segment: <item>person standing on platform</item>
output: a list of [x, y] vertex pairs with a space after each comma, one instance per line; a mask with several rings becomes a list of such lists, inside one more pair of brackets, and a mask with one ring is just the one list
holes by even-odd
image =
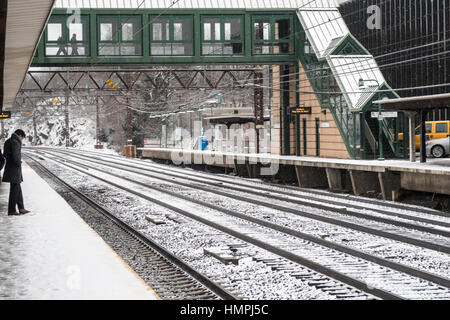
[[[6, 160], [6, 164], [2, 182], [6, 182], [10, 183], [10, 191], [8, 209], [8, 215], [21, 215], [30, 212], [24, 208], [22, 192], [20, 184], [23, 180], [21, 164], [21, 155], [22, 141], [26, 136], [23, 130], [17, 129], [5, 143], [4, 148], [4, 156]], [[19, 211], [16, 211], [16, 206], [18, 207]]]

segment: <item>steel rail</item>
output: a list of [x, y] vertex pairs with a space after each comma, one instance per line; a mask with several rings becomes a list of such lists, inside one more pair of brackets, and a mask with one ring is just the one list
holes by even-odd
[[[316, 198], [312, 196], [308, 196], [289, 194], [292, 197], [325, 202], [326, 204], [318, 204], [300, 200], [287, 198], [266, 193], [267, 192], [282, 194], [282, 191], [275, 190], [254, 186], [250, 186], [234, 181], [232, 183], [247, 188], [247, 189], [210, 182], [203, 180], [199, 177], [187, 176], [180, 173], [176, 174], [169, 173], [164, 168], [164, 174], [182, 179], [194, 181], [218, 187], [252, 194], [277, 200], [289, 202], [324, 210], [333, 211], [342, 214], [395, 225], [411, 229], [415, 229], [434, 234], [450, 237], [450, 232], [445, 231], [394, 220], [381, 217], [378, 217], [347, 210], [347, 208], [364, 209], [383, 214], [397, 217], [409, 220], [422, 222], [450, 228], [450, 223], [402, 214], [374, 208], [369, 208], [361, 205], [353, 204], [343, 204], [337, 201], [320, 198]], [[158, 172], [141, 166], [136, 166], [114, 162], [119, 165], [127, 166], [127, 168], [133, 168], [150, 172]], [[81, 156], [106, 162], [106, 160], [96, 157], [85, 155]], [[222, 179], [212, 178], [208, 178], [212, 180], [230, 183]], [[343, 207], [343, 209], [332, 207], [327, 204], [335, 205]], [[265, 192], [253, 191], [257, 189]], [[174, 173], [174, 170], [168, 170]], [[73, 156], [73, 154], [67, 153]], [[200, 185], [198, 188], [202, 188]], [[205, 190], [211, 190], [206, 188]]]
[[[278, 205], [268, 202], [264, 202], [260, 200], [254, 200], [247, 197], [235, 195], [231, 195], [225, 192], [214, 190], [214, 193], [229, 197], [233, 197], [234, 199], [267, 207], [300, 216], [328, 223], [382, 237], [414, 245], [428, 249], [434, 250], [439, 252], [450, 253], [450, 247], [441, 245], [418, 239], [413, 238], [399, 234], [395, 234], [377, 229], [349, 222], [344, 221], [334, 218], [323, 216], [317, 214], [300, 211], [296, 209]], [[208, 206], [215, 210], [223, 210], [223, 208], [215, 206], [199, 200], [193, 199], [174, 193], [173, 196], [196, 203], [201, 205]], [[171, 183], [182, 184], [171, 179], [167, 179], [156, 177], [158, 179], [167, 181]], [[145, 185], [148, 187], [163, 192], [168, 192], [163, 189], [159, 190], [157, 186]], [[196, 186], [196, 188], [206, 191], [211, 192], [211, 189]], [[184, 185], [188, 187], [193, 187], [189, 183]], [[101, 171], [100, 169], [93, 167], [90, 168]], [[115, 174], [104, 171], [105, 173], [113, 175]], [[132, 172], [131, 170], [127, 168], [128, 172]], [[61, 158], [67, 161], [71, 161], [63, 158]], [[127, 178], [119, 177], [125, 179]]]
[[141, 233], [137, 231], [125, 222], [118, 218], [109, 211], [97, 203], [92, 199], [80, 191], [75, 188], [52, 172], [47, 168], [37, 161], [31, 156], [27, 154], [27, 156], [33, 160], [40, 168], [83, 201], [94, 209], [99, 212], [120, 228], [148, 247], [157, 252], [167, 260], [178, 268], [182, 270], [190, 276], [219, 297], [226, 300], [237, 300], [237, 297], [220, 286], [201, 273], [192, 268], [191, 266], [181, 260], [181, 259]]
[[[81, 172], [126, 191], [182, 214], [223, 231], [229, 233], [241, 239], [266, 249], [277, 250], [274, 253], [298, 263], [300, 263], [314, 270], [330, 276], [330, 270], [326, 270], [327, 274], [314, 268], [322, 268], [323, 266], [309, 260], [304, 261], [296, 259], [292, 253], [283, 251], [283, 249], [277, 248], [260, 241], [244, 235], [236, 234], [234, 231], [210, 221], [163, 202], [131, 189], [99, 177], [92, 173], [79, 169], [80, 166], [98, 171], [144, 187], [148, 187], [175, 197], [184, 198], [175, 193], [147, 185], [144, 183], [102, 170], [97, 167], [93, 167], [74, 161], [65, 159], [60, 156], [53, 156], [65, 160], [61, 161], [49, 158], [62, 165]], [[208, 204], [207, 207], [217, 210], [229, 215], [262, 225], [266, 227], [298, 237], [302, 239], [320, 244], [330, 248], [351, 254], [362, 254], [361, 257], [366, 260], [375, 262], [381, 265], [387, 263], [386, 266], [401, 270], [406, 274], [421, 278], [449, 288], [449, 280], [435, 275], [431, 274], [406, 266], [389, 261], [363, 253], [360, 253], [356, 250], [342, 246], [323, 240], [318, 240], [311, 236], [274, 224], [217, 207]], [[345, 277], [354, 279], [350, 281], [360, 281], [345, 275], [339, 274], [339, 276], [345, 276], [342, 278], [332, 277], [336, 279], [351, 285], [358, 289], [374, 295], [380, 296], [372, 292], [366, 290], [364, 286], [358, 288], [354, 282], [345, 282], [350, 280]], [[186, 200], [196, 203], [199, 201], [187, 198]], [[72, 163], [78, 167], [74, 167], [67, 163]], [[332, 274], [337, 271], [331, 270]]]
[[[445, 278], [440, 276], [423, 271], [398, 263], [363, 252], [358, 250], [316, 237], [285, 227], [273, 223], [234, 212], [230, 210], [215, 206], [199, 200], [193, 199], [180, 195], [175, 192], [165, 190], [161, 188], [155, 187], [127, 178], [107, 172], [96, 167], [86, 166], [86, 167], [94, 169], [143, 186], [151, 188], [161, 192], [193, 202], [200, 205], [209, 207], [211, 209], [223, 212], [227, 214], [276, 230], [304, 240], [313, 242], [320, 245], [352, 255], [401, 272], [430, 281], [450, 289], [450, 279]], [[122, 170], [132, 171], [126, 169], [120, 168]], [[169, 182], [173, 183], [173, 180], [168, 180]]]
[[[344, 283], [364, 292], [371, 294], [382, 299], [397, 300], [404, 299], [385, 290], [366, 286], [367, 283], [351, 277], [305, 258], [264, 242], [242, 233], [238, 232], [214, 222], [196, 215], [160, 200], [153, 198], [134, 190], [97, 176], [95, 174], [82, 170], [78, 167], [73, 166], [58, 160], [52, 159], [55, 162], [72, 169], [83, 173], [105, 183], [130, 193], [185, 216], [233, 236], [246, 242], [250, 243], [268, 251], [299, 264], [311, 269], [317, 272]], [[123, 177], [117, 176], [118, 178], [143, 186], [147, 187], [147, 185]], [[64, 161], [80, 165], [80, 163], [68, 160]], [[102, 172], [99, 168], [90, 167], [93, 169]], [[168, 194], [172, 194], [170, 192], [162, 191]], [[238, 218], [239, 214], [233, 213]], [[116, 175], [104, 172], [112, 176]], [[91, 166], [81, 165], [88, 168]]]
[[[378, 200], [361, 197], [357, 198], [354, 196], [343, 195], [336, 193], [330, 194], [330, 192], [325, 191], [317, 189], [312, 190], [310, 189], [286, 185], [276, 184], [277, 183], [264, 182], [264, 184], [275, 187], [289, 189], [291, 190], [309, 193], [314, 192], [319, 193], [325, 196], [338, 198], [341, 199], [352, 200], [372, 204], [386, 206], [386, 204]], [[439, 211], [427, 208], [419, 208], [391, 201], [388, 206], [395, 208], [403, 210], [407, 210], [419, 213], [425, 213], [438, 216], [445, 217], [450, 217], [449, 213], [439, 212]], [[83, 153], [88, 153], [93, 154], [99, 156], [125, 160], [122, 156], [115, 155], [109, 154], [101, 154], [98, 152], [83, 150]], [[127, 161], [131, 161], [137, 163], [148, 166], [158, 167], [159, 165], [141, 161], [136, 159], [126, 159]], [[220, 181], [226, 181], [227, 176], [222, 179], [218, 178], [216, 174], [212, 174], [207, 172], [202, 172], [202, 174], [206, 175], [211, 177], [209, 179]], [[179, 172], [179, 170], [168, 167], [163, 169], [175, 172]], [[229, 181], [233, 183], [246, 186], [235, 179]], [[53, 148], [46, 148], [52, 150], [56, 150]], [[257, 187], [256, 188], [264, 189], [265, 188]]]

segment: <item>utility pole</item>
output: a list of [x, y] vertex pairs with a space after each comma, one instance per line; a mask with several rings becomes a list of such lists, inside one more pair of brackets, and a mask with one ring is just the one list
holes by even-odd
[[256, 72], [254, 74], [254, 113], [255, 119], [256, 141], [256, 153], [260, 153], [260, 139], [259, 130], [264, 127], [264, 92], [262, 87], [263, 81], [263, 74], [260, 68], [256, 68]]
[[34, 132], [33, 145], [36, 146], [37, 144], [37, 132], [36, 115], [36, 110], [37, 106], [35, 104], [33, 107], [33, 126]]
[[[129, 144], [130, 140], [132, 140], [132, 111], [130, 107], [127, 107], [127, 143]], [[128, 99], [127, 97], [127, 101], [128, 103]]]
[[99, 98], [100, 97], [96, 96], [96, 144], [99, 145], [100, 143], [99, 138], [100, 134], [99, 117]]
[[65, 99], [65, 116], [66, 140], [66, 147], [69, 147], [70, 145], [70, 134], [69, 117], [69, 111], [68, 96], [66, 96]]

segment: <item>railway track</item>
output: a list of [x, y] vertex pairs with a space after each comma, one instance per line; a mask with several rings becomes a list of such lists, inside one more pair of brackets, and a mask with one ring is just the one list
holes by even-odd
[[[351, 287], [325, 275], [316, 272], [304, 267], [300, 267], [289, 261], [280, 257], [267, 257], [267, 253], [259, 252], [251, 256], [255, 261], [259, 262], [276, 271], [280, 271], [296, 279], [300, 279], [312, 287], [317, 288], [331, 296], [340, 299], [376, 299], [376, 297]], [[238, 288], [235, 288], [233, 283], [235, 279], [230, 282], [226, 275], [217, 275], [214, 280], [216, 284], [226, 286], [232, 290], [238, 291]], [[244, 248], [248, 246], [244, 243], [235, 245], [237, 241], [233, 240], [228, 243], [233, 243], [229, 248], [238, 247]]]
[[[331, 193], [327, 191], [316, 189], [312, 190], [288, 185], [283, 185], [267, 182], [263, 182], [253, 179], [249, 180], [244, 178], [227, 175], [215, 174], [207, 172], [200, 172], [192, 170], [189, 174], [200, 178], [220, 182], [231, 182], [236, 185], [253, 188], [258, 190], [276, 192], [283, 195], [290, 190], [303, 199], [316, 200], [320, 201], [326, 198], [329, 203], [335, 203], [343, 207], [342, 200], [356, 202], [363, 205], [358, 206], [354, 206], [354, 208], [366, 209], [371, 206], [381, 206], [386, 208], [380, 212], [389, 215], [392, 209], [405, 210], [411, 213], [413, 212], [420, 215], [426, 214], [448, 218], [450, 217], [450, 213], [413, 205], [398, 203], [390, 201], [387, 206], [386, 201], [345, 194]], [[126, 159], [127, 163], [134, 163], [140, 165], [158, 169], [164, 169], [165, 171], [186, 174], [186, 170], [182, 168], [177, 168], [173, 166], [159, 164], [154, 162], [144, 161], [136, 159]], [[91, 154], [92, 156], [99, 157], [103, 160], [106, 158], [124, 162], [124, 157], [118, 155], [101, 153], [93, 151], [85, 150], [81, 151], [76, 149], [69, 149], [70, 154], [77, 153], [84, 155]], [[53, 151], [56, 149], [43, 147], [41, 149]], [[58, 152], [64, 152], [64, 150], [58, 150]], [[271, 189], [271, 187], [276, 189], [278, 190]]]
[[[446, 228], [447, 222], [428, 219], [426, 225], [412, 224], [384, 218], [380, 219], [367, 214], [357, 213], [351, 214], [352, 218], [358, 218], [358, 220], [347, 219], [349, 210], [342, 206], [337, 207], [332, 204], [319, 203], [317, 199], [313, 202], [299, 201], [265, 192], [256, 191], [233, 186], [237, 182], [227, 185], [223, 182], [219, 183], [212, 183], [202, 179], [192, 178], [187, 175], [175, 175], [169, 172], [126, 164], [103, 160], [96, 157], [72, 155], [61, 151], [69, 156], [84, 160], [100, 161], [109, 167], [124, 170], [170, 183], [192, 188], [221, 195], [232, 199], [246, 202], [265, 207], [324, 222], [371, 234], [441, 252], [450, 253], [449, 232]], [[310, 209], [330, 210], [332, 214]], [[392, 226], [402, 227], [397, 230], [393, 229]], [[422, 234], [415, 233], [414, 230], [422, 231]], [[443, 237], [433, 237], [434, 234]], [[228, 189], [226, 192], [220, 189]]]
[[195, 270], [180, 259], [142, 234], [137, 231], [125, 222], [119, 219], [112, 213], [53, 173], [33, 157], [27, 154], [27, 158], [32, 161], [34, 167], [60, 185], [70, 193], [93, 209], [105, 218], [124, 234], [125, 238], [124, 242], [134, 250], [144, 257], [147, 262], [158, 270], [158, 274], [151, 284], [153, 288], [161, 297], [169, 299], [222, 299], [233, 300], [238, 299], [237, 295], [224, 288]]
[[[178, 178], [186, 180], [190, 182], [205, 184], [218, 188], [226, 189], [262, 197], [269, 199], [278, 200], [295, 204], [307, 206], [314, 208], [333, 211], [345, 215], [367, 219], [396, 225], [411, 229], [416, 229], [435, 234], [443, 235], [449, 238], [450, 234], [449, 231], [418, 225], [416, 222], [450, 228], [450, 222], [439, 217], [435, 219], [423, 217], [423, 212], [419, 212], [415, 215], [394, 212], [391, 210], [375, 208], [371, 208], [364, 205], [352, 203], [344, 204], [341, 201], [329, 199], [324, 203], [325, 198], [314, 197], [313, 195], [303, 193], [299, 195], [295, 194], [286, 195], [286, 190], [276, 190], [261, 186], [256, 186], [240, 182], [235, 179], [231, 182], [224, 179], [214, 177], [188, 176], [184, 173], [175, 171], [168, 168], [162, 168], [146, 164], [150, 169], [143, 166], [127, 164], [127, 168], [132, 168], [154, 173], [164, 174], [166, 176]], [[388, 218], [361, 213], [361, 209], [387, 216]], [[117, 161], [109, 161], [108, 165], [125, 165]], [[404, 222], [392, 219], [392, 217], [413, 221], [414, 223]], [[100, 161], [105, 161], [98, 157], [88, 156], [83, 156]], [[201, 188], [200, 184], [195, 186]], [[437, 214], [437, 210], [432, 213]]]
[[[378, 297], [387, 299], [402, 298], [414, 298], [426, 296], [445, 297], [449, 292], [449, 280], [438, 276], [365, 253], [327, 241], [318, 239], [294, 230], [231, 211], [206, 204], [200, 201], [195, 201], [176, 193], [131, 179], [99, 168], [99, 162], [95, 167], [84, 163], [66, 159], [53, 153], [53, 160], [62, 165], [81, 172], [104, 182], [175, 211], [181, 214], [223, 231], [251, 244], [264, 248], [278, 255], [361, 290]], [[111, 182], [115, 179], [119, 179], [128, 183], [151, 189], [169, 196], [185, 201], [189, 201], [203, 211], [207, 208], [206, 216], [195, 214], [188, 210], [184, 210], [127, 187], [124, 187], [123, 183]], [[103, 179], [97, 174], [93, 174], [92, 169], [114, 178]], [[381, 289], [376, 287], [382, 281], [386, 288]], [[375, 285], [371, 288], [367, 288], [367, 280]], [[121, 167], [121, 171], [127, 170]], [[323, 285], [324, 281], [318, 281]]]

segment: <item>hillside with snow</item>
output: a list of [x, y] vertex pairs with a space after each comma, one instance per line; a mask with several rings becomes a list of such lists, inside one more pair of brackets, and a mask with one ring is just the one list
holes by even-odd
[[[66, 146], [65, 125], [65, 121], [64, 116], [42, 116], [37, 118], [36, 123], [36, 145], [51, 146]], [[71, 115], [69, 123], [70, 141], [70, 146], [76, 148], [84, 149], [93, 147], [96, 142], [96, 125], [94, 117], [83, 117]], [[28, 146], [34, 142], [35, 138], [33, 116], [23, 116], [21, 117], [14, 117], [2, 120], [4, 128], [4, 134], [7, 138], [17, 129], [23, 129], [27, 135], [24, 144]]]

